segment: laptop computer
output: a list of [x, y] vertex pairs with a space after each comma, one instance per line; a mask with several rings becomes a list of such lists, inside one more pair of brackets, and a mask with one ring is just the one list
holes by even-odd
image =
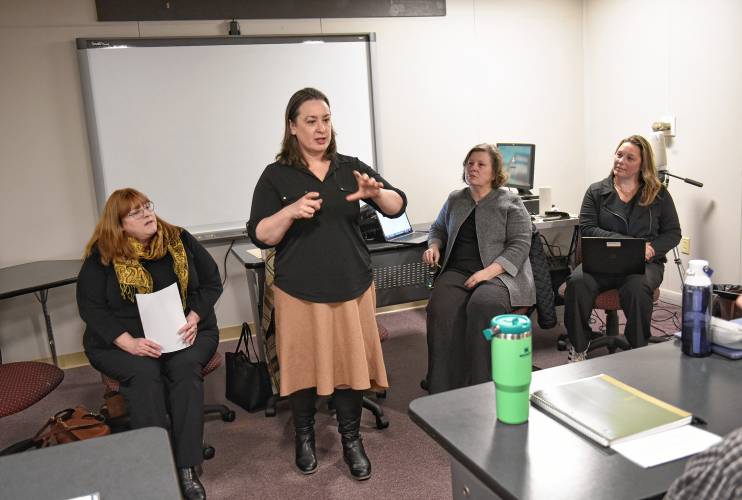
[[583, 271], [589, 273], [615, 275], [645, 274], [645, 239], [639, 238], [581, 237], [581, 243], [582, 261]]
[[414, 231], [410, 223], [406, 212], [400, 216], [393, 219], [386, 217], [378, 211], [376, 211], [377, 216], [382, 232], [385, 241], [391, 243], [420, 244], [426, 242], [428, 238], [428, 232]]

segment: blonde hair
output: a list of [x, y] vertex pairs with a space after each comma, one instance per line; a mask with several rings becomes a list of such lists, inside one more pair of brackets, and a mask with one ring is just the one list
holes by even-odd
[[639, 201], [640, 206], [647, 206], [653, 203], [661, 189], [662, 185], [659, 180], [652, 149], [649, 143], [643, 136], [637, 135], [632, 135], [621, 140], [618, 144], [614, 153], [625, 143], [629, 143], [637, 147], [640, 151], [641, 157], [640, 176], [640, 182], [643, 186], [642, 194]]
[[[108, 265], [115, 261], [121, 261], [136, 258], [136, 252], [129, 242], [128, 237], [123, 229], [122, 222], [123, 218], [127, 216], [132, 209], [143, 206], [150, 201], [146, 195], [132, 188], [125, 188], [114, 191], [109, 197], [103, 209], [99, 220], [90, 239], [85, 248], [84, 257], [91, 255], [93, 248], [97, 246], [103, 264]], [[158, 227], [163, 229], [169, 237], [178, 234], [180, 230], [156, 216]]]

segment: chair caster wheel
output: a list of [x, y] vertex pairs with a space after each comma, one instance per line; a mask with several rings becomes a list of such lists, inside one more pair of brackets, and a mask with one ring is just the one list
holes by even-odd
[[376, 418], [376, 428], [379, 429], [384, 429], [389, 427], [389, 421], [387, 417], [382, 415]]
[[562, 340], [558, 340], [557, 343], [557, 350], [560, 351], [566, 351], [567, 349], [567, 342]]
[[235, 412], [231, 410], [230, 411], [222, 415], [222, 420], [225, 422], [231, 422], [235, 420], [236, 416]]
[[266, 407], [264, 413], [266, 417], [275, 417], [276, 415], [276, 408], [274, 407]]
[[215, 451], [214, 447], [210, 446], [207, 446], [203, 448], [202, 455], [205, 460], [209, 460], [213, 458], [215, 455]]
[[427, 378], [421, 380], [419, 386], [420, 384], [421, 389], [427, 391], [429, 390], [429, 386]]

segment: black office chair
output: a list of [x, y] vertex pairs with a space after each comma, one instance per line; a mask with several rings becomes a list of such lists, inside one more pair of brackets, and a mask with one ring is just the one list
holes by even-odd
[[[588, 349], [589, 352], [605, 346], [612, 355], [617, 349], [627, 350], [632, 348], [624, 336], [619, 334], [618, 312], [621, 308], [618, 289], [609, 289], [599, 294], [596, 298], [594, 302], [593, 308], [603, 310], [606, 315], [606, 319], [605, 328], [599, 332], [593, 332]], [[562, 333], [557, 340], [557, 346], [558, 350], [563, 351], [567, 349], [568, 341], [568, 336]], [[559, 294], [563, 299], [566, 288], [566, 282], [559, 287]], [[653, 290], [653, 302], [657, 302], [660, 294], [659, 289]], [[648, 341], [654, 343], [666, 340], [660, 337], [650, 337]]]
[[[604, 330], [592, 333], [588, 348], [588, 352], [605, 346], [612, 355], [617, 349], [626, 350], [631, 349], [631, 346], [624, 336], [619, 335], [618, 311], [622, 309], [618, 289], [609, 289], [598, 294], [594, 301], [593, 308], [603, 310], [607, 316]], [[557, 341], [557, 349], [563, 351], [567, 349], [568, 339], [567, 334], [561, 334]], [[581, 263], [581, 246], [578, 239], [575, 249], [576, 264]], [[660, 337], [650, 337], [648, 342], [653, 343], [663, 342], [667, 339]], [[566, 290], [566, 282], [559, 287], [559, 295], [563, 300]], [[658, 302], [660, 293], [658, 289], [654, 289], [653, 294], [653, 303]]]

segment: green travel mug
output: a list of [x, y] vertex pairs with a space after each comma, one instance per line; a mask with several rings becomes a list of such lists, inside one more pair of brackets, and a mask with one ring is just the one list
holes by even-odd
[[512, 314], [495, 316], [491, 321], [490, 328], [483, 330], [484, 337], [491, 342], [492, 364], [492, 377], [495, 384], [497, 418], [505, 424], [520, 424], [528, 421], [529, 407], [529, 390], [532, 372], [532, 354], [531, 321], [527, 316]]

